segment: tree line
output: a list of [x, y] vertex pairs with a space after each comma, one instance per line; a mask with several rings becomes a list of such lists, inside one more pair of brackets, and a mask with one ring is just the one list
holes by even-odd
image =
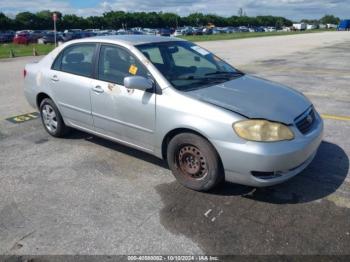
[[[193, 13], [187, 16], [180, 16], [174, 13], [152, 12], [134, 12], [112, 11], [107, 12], [100, 16], [81, 17], [73, 14], [64, 14], [56, 11], [58, 19], [57, 22], [57, 29], [60, 30], [77, 28], [84, 29], [92, 28], [107, 29], [113, 29], [139, 27], [150, 28], [174, 28], [182, 26], [205, 26], [210, 23], [216, 26], [274, 26], [279, 27], [292, 25], [292, 21], [283, 17], [273, 16], [260, 16], [252, 17], [248, 16], [242, 11], [236, 16], [224, 17], [212, 14]], [[44, 10], [36, 13], [26, 12], [19, 12], [13, 19], [0, 12], [0, 30], [20, 30], [24, 29], [41, 30], [51, 29], [53, 27], [52, 14], [53, 12], [49, 10]], [[331, 15], [327, 15], [319, 20], [312, 20], [312, 24], [325, 23], [333, 23], [337, 24], [340, 19]]]

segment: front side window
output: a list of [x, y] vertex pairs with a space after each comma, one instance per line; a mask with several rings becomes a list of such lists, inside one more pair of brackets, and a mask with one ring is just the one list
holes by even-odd
[[[74, 45], [65, 49], [61, 58], [59, 57], [55, 62], [53, 68], [54, 69], [82, 76], [91, 77], [92, 72], [93, 68], [93, 58], [96, 46], [95, 44], [80, 44], [78, 45]], [[57, 65], [57, 61], [60, 62], [60, 65]]]
[[126, 50], [122, 48], [116, 46], [112, 46], [102, 45], [100, 50], [98, 70], [98, 79], [109, 82], [115, 83], [120, 85], [124, 85], [124, 78], [128, 76], [133, 76], [135, 75], [140, 76], [147, 77], [147, 71], [141, 63], [132, 55]]
[[228, 81], [243, 75], [243, 74], [210, 52], [190, 42], [184, 41], [172, 41], [168, 42], [145, 44], [136, 46], [154, 65], [175, 88], [182, 91], [187, 91], [212, 85]]

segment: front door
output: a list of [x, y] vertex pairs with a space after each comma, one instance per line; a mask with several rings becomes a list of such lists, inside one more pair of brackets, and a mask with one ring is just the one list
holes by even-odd
[[101, 45], [98, 64], [97, 75], [97, 79], [92, 81], [91, 103], [92, 107], [92, 113], [95, 131], [112, 137], [120, 141], [148, 151], [153, 151], [153, 137], [155, 126], [155, 106], [156, 94], [152, 92], [130, 89], [126, 89], [123, 85], [124, 77], [135, 75], [149, 77], [147, 70], [127, 49], [114, 45]]

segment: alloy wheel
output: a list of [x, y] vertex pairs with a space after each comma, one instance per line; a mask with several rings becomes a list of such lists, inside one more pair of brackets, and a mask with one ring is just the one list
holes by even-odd
[[45, 125], [47, 129], [50, 133], [55, 133], [57, 129], [58, 125], [58, 122], [56, 114], [52, 106], [45, 104], [42, 109], [42, 117]]

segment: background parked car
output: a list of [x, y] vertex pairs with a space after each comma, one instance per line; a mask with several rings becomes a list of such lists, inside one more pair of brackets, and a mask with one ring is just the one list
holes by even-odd
[[19, 32], [18, 34], [17, 32], [13, 39], [13, 43], [16, 44], [29, 44], [31, 42], [30, 35], [28, 32]]
[[203, 35], [203, 29], [201, 28], [193, 28], [193, 35]]
[[[107, 29], [103, 30], [99, 29], [70, 29], [64, 30], [64, 33], [59, 32], [57, 36], [57, 41], [62, 42], [94, 36], [115, 35], [148, 35], [169, 36], [171, 35], [176, 37], [180, 36], [199, 35], [224, 34], [229, 34], [239, 32], [267, 32], [286, 31], [297, 30], [296, 24], [292, 27], [285, 27], [277, 28], [274, 26], [233, 26], [219, 27], [209, 23], [205, 26], [201, 25], [196, 27], [192, 26], [184, 26], [176, 28], [162, 28], [154, 29], [150, 28], [134, 27], [129, 29], [125, 28], [117, 29]], [[22, 30], [15, 33], [11, 31], [5, 32], [0, 32], [0, 43], [11, 42], [19, 44], [38, 43], [54, 43], [54, 38], [52, 34], [52, 30]], [[339, 27], [338, 30], [350, 30], [350, 20], [344, 20]], [[310, 30], [316, 27], [312, 25], [306, 25], [305, 30], [310, 29]], [[330, 27], [332, 25], [323, 25], [326, 27]]]
[[174, 34], [172, 35], [176, 37], [178, 36], [182, 36], [183, 34], [182, 30], [175, 30]]
[[36, 30], [34, 31], [29, 31], [29, 34], [30, 42], [37, 42], [37, 40], [45, 35], [45, 32], [40, 30]]
[[66, 32], [65, 30], [65, 34], [64, 32], [61, 37], [64, 42], [66, 42], [72, 40], [84, 38], [98, 35], [94, 32], [84, 31], [70, 31]]
[[[43, 44], [54, 43], [55, 43], [55, 36], [54, 32], [49, 32], [51, 33], [47, 33], [41, 38], [40, 39]], [[56, 42], [64, 42], [64, 40], [61, 33], [57, 33], [56, 36]]]
[[12, 42], [13, 39], [15, 34], [13, 31], [4, 31], [6, 32], [1, 32], [0, 35], [0, 43], [3, 43]]
[[234, 33], [238, 31], [236, 28], [232, 27], [227, 27], [225, 28], [224, 29], [225, 33]]
[[170, 37], [171, 33], [171, 30], [166, 28], [161, 28], [157, 34], [157, 35], [161, 36], [165, 36]]
[[220, 34], [221, 32], [221, 31], [215, 28], [212, 29], [212, 34], [216, 35], [214, 34]]
[[131, 32], [130, 30], [131, 34], [136, 35], [144, 35], [144, 32], [137, 30], [131, 30]]
[[203, 30], [203, 34], [208, 35], [214, 34], [213, 33], [213, 29], [211, 28], [204, 28]]
[[262, 27], [256, 27], [255, 30], [255, 32], [265, 32], [264, 28]]
[[193, 35], [193, 28], [191, 27], [186, 27], [182, 30], [183, 34], [184, 35]]
[[143, 32], [147, 35], [156, 35], [157, 31], [155, 29], [145, 28], [144, 27]]
[[240, 26], [239, 28], [239, 32], [249, 32], [249, 29], [245, 26]]

